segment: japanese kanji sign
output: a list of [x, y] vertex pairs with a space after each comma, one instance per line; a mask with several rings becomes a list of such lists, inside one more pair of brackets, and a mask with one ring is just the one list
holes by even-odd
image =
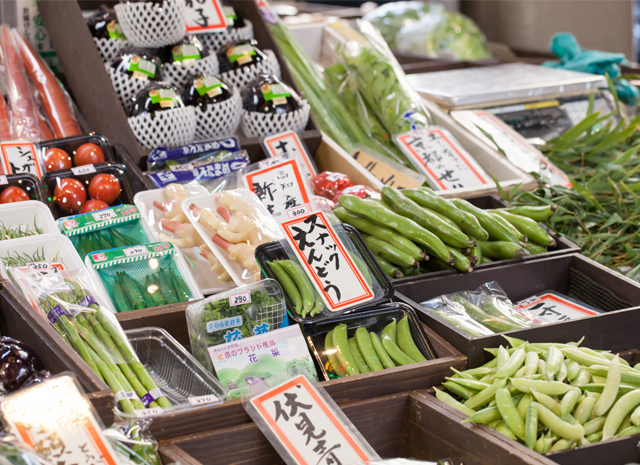
[[17, 142], [7, 142], [0, 144], [2, 170], [4, 174], [32, 174], [40, 178], [43, 174], [34, 144], [27, 142], [15, 141]]
[[307, 274], [330, 311], [340, 311], [373, 299], [374, 293], [355, 264], [342, 241], [323, 212], [319, 211], [314, 211], [281, 224], [285, 234], [285, 238], [290, 244]]
[[[314, 386], [303, 375], [299, 375], [251, 399], [249, 403], [271, 434], [266, 435], [278, 450], [286, 450], [292, 460], [286, 462], [302, 465], [348, 465], [376, 460], [375, 454], [368, 451], [362, 440], [354, 435]], [[266, 427], [258, 423], [262, 429]]]
[[549, 323], [561, 322], [583, 318], [590, 316], [600, 314], [598, 312], [572, 301], [560, 295], [552, 293], [547, 293], [539, 295], [518, 303], [516, 308], [528, 311], [532, 317], [542, 319]]
[[509, 161], [523, 171], [529, 173], [533, 172], [538, 174], [552, 185], [560, 185], [566, 187], [572, 187], [572, 183], [564, 172], [551, 163], [548, 158], [530, 144], [518, 133], [497, 117], [485, 111], [467, 110], [469, 111], [454, 111], [450, 113], [456, 120], [488, 145], [502, 151]]
[[410, 173], [406, 173], [399, 167], [394, 167], [395, 163], [387, 161], [383, 161], [377, 157], [372, 155], [366, 151], [357, 148], [350, 156], [355, 160], [381, 182], [386, 185], [398, 188], [417, 188], [421, 186], [426, 179], [424, 176], [414, 172]]
[[446, 190], [478, 187], [490, 184], [490, 178], [472, 157], [445, 128], [431, 127], [408, 132], [396, 137], [396, 143], [407, 156], [412, 164], [421, 172], [425, 174], [430, 185], [436, 190]]
[[65, 375], [55, 377], [29, 388], [21, 390], [4, 398], [0, 404], [0, 410], [10, 429], [25, 446], [33, 449], [50, 463], [58, 465], [118, 465], [114, 453], [109, 443], [104, 437], [99, 424], [93, 415], [90, 402], [79, 390], [73, 378]]
[[187, 32], [193, 34], [213, 32], [226, 30], [226, 16], [219, 0], [186, 0], [186, 10]]
[[295, 131], [284, 132], [267, 136], [262, 139], [262, 143], [265, 151], [268, 157], [278, 157], [286, 154], [304, 161], [308, 171], [309, 176], [317, 174], [314, 164], [311, 161], [311, 157], [299, 137]]

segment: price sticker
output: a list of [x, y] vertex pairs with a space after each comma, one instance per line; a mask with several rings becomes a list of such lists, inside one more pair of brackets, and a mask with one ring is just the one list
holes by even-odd
[[117, 215], [114, 210], [110, 209], [108, 210], [104, 210], [93, 213], [92, 214], [93, 218], [97, 221], [104, 221], [113, 218], [117, 217]]
[[491, 183], [491, 179], [469, 153], [464, 149], [450, 132], [445, 129], [432, 126], [428, 128], [420, 129], [396, 136], [396, 144], [408, 158], [414, 167], [426, 176], [428, 182], [436, 190], [448, 191], [453, 189], [472, 188], [486, 186]]
[[180, 172], [189, 171], [193, 170], [194, 166], [192, 163], [185, 163], [187, 164], [169, 165], [168, 164], [169, 169], [174, 172]]
[[136, 392], [132, 391], [119, 391], [115, 394], [114, 398], [114, 402], [117, 404], [120, 401], [125, 399], [130, 400], [139, 399], [139, 398]]
[[264, 160], [259, 162], [259, 167], [261, 168], [265, 168], [270, 167], [276, 165], [282, 161], [282, 157], [271, 157], [273, 158], [268, 158]]
[[82, 175], [94, 173], [96, 172], [94, 165], [90, 164], [89, 165], [85, 165], [77, 167], [72, 167], [71, 170], [72, 171], [74, 175]]
[[43, 271], [50, 270], [51, 268], [51, 263], [47, 261], [42, 261], [44, 262], [32, 262], [27, 264], [26, 266], [33, 270], [38, 271]]
[[125, 256], [134, 256], [142, 254], [148, 252], [148, 250], [146, 246], [142, 245], [138, 245], [138, 246], [127, 248], [128, 249], [123, 249], [123, 252]]
[[0, 185], [7, 185], [8, 183], [6, 175], [0, 175]]
[[293, 219], [310, 212], [310, 209], [308, 205], [304, 205], [300, 207], [295, 207], [291, 209], [286, 211], [286, 215], [290, 218]]
[[212, 394], [208, 395], [194, 396], [188, 398], [188, 401], [190, 404], [195, 406], [200, 405], [215, 403], [219, 402], [219, 400], [217, 396]]
[[7, 174], [33, 174], [42, 179], [43, 172], [34, 144], [21, 141], [12, 141], [0, 144], [0, 148], [2, 156], [1, 159], [2, 171]]
[[268, 157], [279, 157], [286, 154], [304, 161], [309, 176], [317, 174], [317, 170], [308, 151], [298, 135], [295, 131], [288, 131], [268, 136], [262, 138], [262, 145]]
[[187, 33], [195, 34], [213, 32], [226, 30], [227, 25], [225, 12], [219, 0], [196, 0], [187, 2], [186, 13]]
[[34, 271], [43, 276], [52, 275], [65, 270], [65, 268], [63, 264], [59, 262], [53, 262], [44, 261], [40, 262], [34, 262], [26, 263], [24, 267], [18, 268], [18, 271], [26, 271], [30, 270]]
[[146, 418], [164, 413], [164, 410], [160, 407], [153, 407], [155, 408], [151, 408], [136, 410], [134, 410], [134, 413], [137, 418]]
[[346, 249], [345, 245], [332, 226], [329, 220], [322, 211], [313, 211], [281, 224], [286, 239], [292, 247], [304, 269], [321, 296], [327, 308], [332, 312], [341, 311], [373, 299], [374, 293]]
[[229, 302], [230, 306], [234, 306], [246, 304], [251, 303], [251, 295], [249, 291], [244, 292], [236, 293], [230, 295], [229, 298]]
[[525, 300], [518, 303], [516, 308], [530, 313], [532, 317], [541, 319], [548, 323], [562, 322], [584, 318], [590, 316], [597, 315], [601, 312], [572, 300], [560, 294], [548, 292]]

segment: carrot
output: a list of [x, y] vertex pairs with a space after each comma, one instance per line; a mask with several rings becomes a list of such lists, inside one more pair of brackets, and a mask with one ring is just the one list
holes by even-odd
[[10, 140], [13, 138], [12, 134], [10, 112], [9, 114], [9, 109], [4, 99], [4, 97], [0, 96], [0, 141]]
[[46, 120], [40, 111], [38, 111], [38, 120], [40, 129], [43, 135], [43, 140], [47, 141], [48, 140], [54, 139], [54, 137], [48, 124]]

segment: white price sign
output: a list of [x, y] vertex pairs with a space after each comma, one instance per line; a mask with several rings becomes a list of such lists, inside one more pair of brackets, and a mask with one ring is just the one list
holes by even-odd
[[145, 418], [162, 414], [165, 411], [160, 407], [155, 407], [153, 408], [149, 408], [145, 409], [135, 410], [134, 411], [135, 416], [139, 418]]
[[191, 163], [185, 163], [187, 164], [169, 165], [168, 164], [169, 169], [173, 172], [179, 172], [190, 171], [194, 169], [194, 165]]
[[111, 209], [107, 210], [105, 210], [99, 211], [95, 213], [92, 213], [93, 218], [97, 221], [102, 221], [117, 217], [117, 214]]
[[354, 262], [342, 241], [323, 212], [319, 211], [314, 211], [292, 220], [286, 221], [281, 224], [285, 234], [285, 238], [289, 242], [308, 276], [320, 294], [329, 311], [339, 311], [372, 300], [375, 295]]
[[286, 211], [286, 215], [291, 219], [293, 219], [310, 212], [310, 209], [308, 205], [304, 205], [300, 207], [295, 207], [291, 209]]
[[303, 160], [310, 176], [317, 174], [316, 170], [309, 154], [298, 135], [295, 131], [288, 131], [268, 136], [262, 139], [262, 143], [268, 157], [278, 157], [287, 154], [293, 157]]
[[148, 252], [148, 250], [146, 246], [142, 245], [137, 246], [125, 249], [123, 249], [123, 253], [127, 256], [133, 256], [142, 254]]
[[2, 156], [1, 159], [2, 171], [7, 174], [33, 174], [42, 179], [43, 172], [34, 144], [21, 141], [12, 141], [0, 144], [0, 148]]
[[96, 172], [94, 165], [90, 164], [89, 165], [85, 165], [76, 167], [72, 167], [71, 170], [72, 171], [74, 175], [82, 175], [94, 173]]
[[572, 301], [560, 295], [553, 293], [546, 293], [541, 295], [530, 298], [517, 304], [517, 309], [526, 310], [535, 318], [542, 319], [549, 323], [563, 322], [587, 317], [599, 314], [598, 312]]
[[396, 136], [396, 143], [407, 156], [413, 165], [421, 172], [426, 175], [429, 183], [435, 190], [447, 190], [485, 186], [491, 183], [490, 178], [471, 156], [445, 128], [432, 127], [416, 130]]
[[229, 305], [234, 306], [246, 304], [251, 303], [251, 293], [248, 291], [242, 292], [231, 294], [229, 297]]
[[187, 6], [186, 11], [187, 32], [193, 34], [222, 31], [226, 30], [227, 25], [224, 10], [219, 0], [191, 0], [186, 2]]
[[196, 406], [199, 405], [209, 404], [219, 402], [219, 400], [217, 396], [212, 394], [208, 395], [194, 396], [188, 398], [188, 402], [192, 405]]

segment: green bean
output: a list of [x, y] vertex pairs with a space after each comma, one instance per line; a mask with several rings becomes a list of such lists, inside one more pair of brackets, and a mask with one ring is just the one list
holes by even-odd
[[329, 331], [325, 337], [325, 354], [329, 361], [329, 366], [327, 371], [333, 371], [337, 376], [341, 378], [347, 376], [345, 368], [337, 360], [335, 348], [333, 344], [333, 331]]
[[598, 416], [600, 417], [595, 417], [590, 420], [586, 423], [584, 425], [585, 436], [589, 435], [602, 430], [606, 421], [606, 417]]
[[590, 418], [592, 413], [593, 407], [597, 399], [589, 396], [585, 396], [580, 402], [574, 413], [574, 416], [579, 423], [584, 425]]
[[464, 399], [467, 400], [477, 393], [476, 392], [465, 388], [462, 386], [452, 382], [447, 381], [442, 384], [446, 389]]
[[594, 406], [593, 413], [597, 416], [604, 415], [611, 407], [615, 401], [619, 388], [621, 380], [621, 369], [619, 359], [617, 356], [611, 361], [604, 390]]
[[561, 419], [548, 409], [542, 405], [536, 402], [532, 402], [538, 413], [539, 421], [543, 423], [546, 426], [554, 433], [565, 439], [573, 440], [577, 440], [584, 436], [585, 432], [585, 428], [581, 425], [579, 423], [574, 425], [564, 421]]
[[517, 410], [510, 393], [505, 387], [497, 390], [495, 397], [496, 403], [499, 411], [509, 428], [518, 438], [523, 439], [525, 438], [525, 425]]
[[527, 405], [525, 423], [525, 443], [530, 449], [534, 449], [537, 437], [538, 425], [538, 414], [536, 409], [530, 401]]
[[561, 395], [566, 393], [571, 387], [567, 385], [556, 381], [548, 381], [524, 379], [515, 379], [515, 378], [510, 381], [519, 391], [526, 393], [530, 393], [532, 389], [533, 389], [540, 393], [550, 395]]
[[524, 376], [530, 376], [536, 372], [539, 358], [538, 354], [535, 352], [527, 352], [525, 359], [525, 371]]
[[380, 339], [376, 333], [372, 332], [370, 334], [370, 338], [375, 351], [379, 358], [382, 364], [385, 369], [392, 368], [396, 366], [395, 364], [384, 348]]
[[397, 344], [400, 349], [412, 359], [416, 362], [420, 362], [427, 361], [416, 345], [412, 337], [409, 322], [408, 316], [404, 316], [397, 325], [396, 334], [397, 332]]
[[293, 309], [296, 314], [300, 315], [302, 308], [302, 300], [300, 292], [293, 281], [285, 270], [283, 269], [278, 261], [270, 261], [272, 262], [267, 262], [267, 264], [275, 276], [278, 281], [282, 286], [284, 291], [289, 298], [294, 308]]
[[556, 400], [549, 396], [545, 394], [537, 392], [535, 389], [531, 389], [531, 393], [535, 400], [546, 407], [556, 415], [562, 418], [560, 415], [561, 413], [561, 409], [560, 405]]
[[355, 335], [358, 346], [368, 365], [372, 371], [379, 371], [383, 369], [383, 367], [377, 354], [371, 342], [371, 339], [367, 330], [363, 327], [359, 327], [356, 331]]
[[469, 408], [460, 403], [447, 393], [436, 388], [435, 392], [437, 399], [467, 415], [470, 417], [476, 414], [475, 410]]
[[526, 235], [529, 239], [544, 246], [554, 247], [556, 243], [554, 239], [546, 232], [544, 228], [535, 221], [526, 217], [513, 214], [505, 211], [497, 210], [495, 213], [499, 215], [518, 229], [522, 233]]
[[574, 387], [564, 394], [560, 403], [560, 418], [564, 418], [565, 416], [573, 411], [577, 403], [582, 395], [582, 390], [576, 387]]
[[363, 233], [362, 237], [369, 249], [375, 254], [380, 256], [384, 259], [397, 266], [410, 267], [416, 267], [420, 264], [409, 255], [398, 249], [391, 244], [369, 235]]
[[521, 367], [525, 360], [526, 356], [526, 352], [524, 346], [519, 346], [510, 357], [507, 362], [498, 369], [495, 375], [496, 378], [506, 378], [511, 376]]
[[525, 254], [525, 250], [516, 242], [499, 241], [487, 242], [479, 241], [478, 244], [481, 250], [482, 256], [495, 260], [501, 260], [519, 258], [523, 257]]
[[561, 350], [554, 346], [550, 346], [547, 351], [546, 360], [546, 372], [550, 379], [556, 374], [560, 367], [564, 359], [564, 356]]
[[454, 267], [459, 270], [465, 272], [472, 272], [473, 270], [469, 258], [462, 253], [457, 249], [451, 247], [447, 247], [454, 261]]
[[481, 264], [482, 260], [482, 253], [480, 248], [478, 244], [476, 246], [472, 248], [468, 258], [469, 258], [470, 263], [473, 265], [477, 265]]
[[603, 428], [603, 440], [607, 440], [615, 435], [625, 417], [634, 411], [640, 404], [640, 389], [623, 395], [611, 408], [610, 412], [607, 416], [605, 424]]
[[339, 324], [333, 328], [333, 345], [336, 351], [336, 357], [340, 363], [345, 369], [347, 376], [356, 375], [360, 373], [356, 362], [351, 353], [348, 345], [347, 328], [346, 324]]
[[495, 395], [496, 391], [506, 386], [507, 379], [497, 379], [489, 388], [485, 389], [464, 402], [464, 406], [465, 405], [470, 408], [475, 409], [491, 401]]
[[489, 235], [490, 240], [517, 242], [516, 238], [503, 226], [497, 222], [495, 218], [487, 212], [476, 207], [467, 201], [462, 199], [454, 199], [450, 202], [460, 209], [475, 216], [481, 226]]

